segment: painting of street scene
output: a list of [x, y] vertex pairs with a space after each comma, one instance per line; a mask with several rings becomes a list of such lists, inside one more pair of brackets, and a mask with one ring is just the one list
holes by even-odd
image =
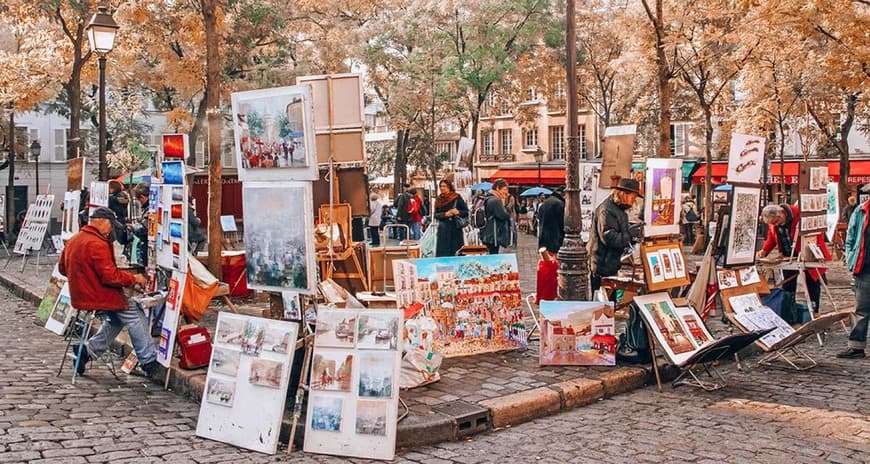
[[356, 313], [352, 311], [330, 310], [325, 309], [318, 312], [317, 322], [315, 334], [315, 345], [319, 347], [332, 347], [347, 348], [354, 347], [355, 341]]
[[360, 354], [360, 369], [358, 395], [362, 397], [374, 397], [387, 398], [391, 397], [393, 383], [395, 364], [395, 355], [388, 352], [372, 352]]
[[342, 406], [343, 402], [342, 398], [332, 397], [324, 397], [313, 395], [310, 397], [311, 405], [311, 429], [314, 430], [332, 432], [340, 432], [341, 428], [342, 410]]
[[216, 342], [234, 345], [241, 345], [241, 341], [243, 337], [245, 325], [245, 320], [221, 313], [219, 317], [216, 334]]
[[635, 303], [639, 305], [642, 314], [647, 320], [653, 322], [653, 331], [658, 336], [666, 351], [671, 353], [673, 358], [680, 354], [690, 352], [694, 350], [691, 336], [683, 327], [672, 303], [666, 294], [658, 293], [635, 298]]
[[243, 331], [241, 342], [242, 353], [255, 356], [258, 356], [261, 352], [265, 336], [265, 331], [266, 325], [264, 320], [259, 320], [252, 318], [246, 321]]
[[350, 392], [352, 379], [353, 355], [342, 351], [330, 351], [318, 350], [313, 356], [310, 385], [312, 390], [326, 390]]
[[404, 310], [428, 301], [430, 316], [436, 321], [437, 327], [433, 348], [448, 357], [469, 355], [518, 348], [526, 345], [526, 328], [523, 321], [522, 302], [516, 256], [512, 254], [394, 260], [394, 271], [399, 307]]
[[206, 400], [210, 403], [228, 407], [232, 407], [234, 402], [235, 385], [235, 381], [230, 381], [215, 379], [209, 379], [206, 391]]
[[238, 371], [240, 359], [240, 352], [224, 348], [214, 347], [211, 361], [210, 372], [230, 376], [236, 376]]
[[260, 359], [256, 359], [251, 362], [249, 378], [249, 382], [253, 385], [268, 387], [276, 389], [280, 387], [283, 373], [283, 362]]
[[312, 270], [313, 250], [313, 243], [310, 232], [313, 228], [313, 216], [304, 205], [310, 197], [304, 186], [281, 184], [273, 186], [269, 185], [245, 183], [243, 190], [244, 223], [247, 279], [249, 287], [265, 290], [281, 291], [289, 289], [308, 290], [313, 288], [309, 274]]
[[386, 436], [387, 401], [360, 400], [357, 404], [356, 433], [366, 435]]
[[386, 349], [393, 350], [397, 347], [399, 320], [400, 314], [371, 314], [361, 313], [359, 319], [357, 337], [357, 347], [365, 349]]
[[296, 340], [296, 334], [295, 329], [269, 324], [265, 331], [263, 346], [265, 350], [285, 354], [291, 350], [291, 344], [294, 344]]
[[307, 167], [310, 161], [307, 156], [305, 130], [305, 95], [299, 87], [283, 87], [264, 91], [240, 92], [232, 94], [236, 143], [241, 156], [240, 166], [245, 169], [296, 168]]
[[568, 301], [541, 301], [540, 308], [542, 317], [541, 330], [540, 365], [601, 365], [614, 366], [617, 340], [614, 334], [614, 324], [613, 303]]

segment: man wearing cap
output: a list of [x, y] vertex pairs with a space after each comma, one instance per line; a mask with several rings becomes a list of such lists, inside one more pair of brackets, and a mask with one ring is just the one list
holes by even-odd
[[602, 277], [616, 275], [621, 266], [621, 258], [626, 248], [631, 244], [632, 238], [639, 234], [639, 223], [633, 226], [629, 224], [628, 217], [626, 210], [630, 208], [638, 197], [643, 198], [640, 191], [640, 183], [633, 179], [622, 178], [612, 190], [612, 194], [598, 206], [592, 219], [587, 249], [590, 256], [590, 281], [593, 292], [600, 288]]
[[88, 361], [103, 354], [122, 329], [126, 327], [142, 369], [150, 376], [157, 367], [155, 346], [149, 335], [145, 317], [141, 310], [130, 308], [122, 288], [146, 284], [145, 276], [119, 270], [116, 265], [110, 235], [114, 224], [117, 220], [111, 209], [101, 206], [91, 213], [89, 224], [85, 226], [66, 243], [58, 264], [59, 272], [68, 278], [72, 306], [82, 311], [96, 311], [106, 315], [106, 321], [95, 335], [85, 342], [84, 347], [75, 349], [80, 358], [77, 364], [78, 374], [84, 373]]
[[548, 198], [541, 203], [539, 210], [539, 231], [538, 248], [545, 248], [551, 253], [557, 253], [563, 242], [564, 238], [564, 218], [565, 204], [562, 194], [563, 188], [558, 186]]

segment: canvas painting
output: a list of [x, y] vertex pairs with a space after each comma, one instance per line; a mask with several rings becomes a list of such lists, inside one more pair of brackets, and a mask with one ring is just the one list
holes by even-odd
[[180, 161], [168, 161], [162, 163], [162, 172], [164, 184], [171, 185], [184, 185], [184, 163]]
[[313, 390], [326, 390], [350, 392], [353, 372], [354, 355], [344, 351], [336, 351], [318, 350], [313, 357], [310, 383]]
[[429, 301], [430, 315], [436, 322], [438, 327], [433, 345], [434, 349], [449, 357], [518, 348], [526, 345], [526, 329], [523, 321], [522, 302], [516, 256], [511, 254], [431, 258], [409, 260], [393, 260], [393, 266], [399, 308], [413, 310], [414, 306]]
[[162, 141], [163, 155], [165, 159], [179, 159], [186, 160], [188, 151], [187, 149], [188, 145], [188, 134], [164, 134], [162, 137]]
[[644, 199], [644, 217], [645, 221], [644, 235], [648, 237], [673, 234], [679, 234], [680, 204], [682, 181], [682, 160], [676, 159], [648, 159], [646, 165]]
[[284, 306], [284, 313], [283, 315], [285, 320], [301, 320], [301, 306], [299, 293], [294, 291], [282, 291], [282, 298]]
[[764, 165], [765, 139], [758, 136], [745, 134], [733, 133], [730, 145], [727, 177], [728, 183], [745, 183], [756, 184], [760, 183]]
[[57, 299], [63, 287], [66, 282], [66, 278], [58, 272], [57, 263], [55, 265], [47, 287], [36, 313], [36, 320], [40, 325], [44, 325], [55, 305]]
[[819, 167], [811, 167], [809, 170], [809, 189], [813, 191], [825, 190], [829, 181], [828, 168], [827, 166], [821, 166]]
[[759, 212], [759, 206], [761, 190], [757, 188], [734, 186], [733, 192], [730, 224], [725, 265], [750, 264], [754, 263], [756, 251], [756, 240], [758, 228]]
[[386, 436], [387, 412], [387, 401], [359, 400], [356, 409], [357, 414], [356, 419], [356, 433], [362, 435], [367, 435]]
[[232, 107], [235, 141], [240, 180], [299, 180], [310, 181], [317, 180], [317, 159], [315, 150], [311, 92], [307, 85], [286, 87], [232, 93]]
[[330, 432], [341, 432], [343, 399], [338, 397], [327, 396], [311, 395], [310, 399], [311, 405], [311, 418], [310, 420], [311, 430]]
[[599, 187], [603, 189], [610, 189], [612, 185], [615, 185], [619, 178], [627, 177], [630, 173], [632, 160], [634, 153], [635, 138], [637, 130], [636, 125], [625, 125], [621, 126], [612, 126], [605, 129], [601, 170], [599, 177]]
[[249, 377], [249, 384], [266, 387], [278, 389], [280, 387], [283, 374], [284, 364], [279, 361], [274, 361], [263, 359], [256, 359], [251, 362]]
[[80, 189], [75, 191], [69, 191], [64, 193], [61, 239], [67, 240], [79, 231], [79, 221], [78, 217], [81, 195]]
[[295, 338], [295, 332], [284, 327], [278, 327], [273, 324], [268, 324], [264, 333], [263, 350], [285, 354], [294, 348], [290, 346], [291, 340]]
[[236, 382], [232, 381], [216, 379], [209, 379], [207, 383], [206, 392], [206, 399], [209, 403], [227, 407], [232, 407], [235, 400], [235, 394]]
[[355, 346], [355, 333], [357, 312], [353, 311], [319, 311], [318, 314], [315, 336], [315, 345], [319, 347], [336, 347], [351, 348]]
[[81, 157], [77, 157], [68, 161], [67, 172], [67, 186], [66, 191], [79, 191], [83, 189], [86, 184], [84, 179], [85, 175], [85, 158]]
[[697, 313], [690, 308], [679, 308], [675, 306], [667, 293], [655, 293], [635, 297], [634, 302], [640, 310], [641, 315], [651, 329], [659, 345], [664, 349], [665, 353], [672, 362], [678, 365], [687, 359], [704, 345], [713, 340]]
[[56, 300], [53, 308], [45, 324], [45, 328], [59, 335], [64, 334], [71, 320], [75, 310], [71, 305], [69, 290], [69, 285], [65, 282]]
[[361, 397], [367, 397], [388, 398], [393, 395], [394, 355], [390, 353], [370, 352], [364, 352], [359, 356], [360, 360], [358, 394]]
[[661, 261], [664, 275], [666, 279], [672, 279], [676, 278], [675, 270], [673, 264], [670, 251], [669, 249], [662, 249], [664, 250], [659, 250], [658, 254]]
[[226, 348], [214, 347], [213, 350], [209, 371], [223, 375], [235, 377], [238, 373], [240, 361], [240, 352]]
[[246, 182], [243, 187], [244, 238], [248, 287], [272, 291], [295, 290], [305, 292], [314, 292], [316, 271], [314, 260], [312, 187], [310, 183], [275, 183], [256, 183]]
[[[197, 436], [219, 441], [259, 452], [274, 454], [277, 449], [281, 421], [284, 414], [291, 368], [295, 350], [282, 351], [269, 349], [267, 332], [286, 334], [286, 346], [295, 347], [298, 330], [298, 323], [235, 314], [219, 313], [206, 381], [206, 392], [203, 396], [196, 428]], [[247, 350], [247, 355], [242, 353], [243, 349]]]
[[539, 363], [543, 365], [600, 365], [615, 366], [616, 342], [614, 324], [613, 303], [566, 301], [540, 301], [540, 309], [542, 317], [541, 328], [541, 341]]
[[395, 349], [398, 341], [398, 329], [399, 323], [398, 318], [393, 314], [372, 314], [366, 312], [359, 315], [357, 338], [357, 347], [363, 349]]

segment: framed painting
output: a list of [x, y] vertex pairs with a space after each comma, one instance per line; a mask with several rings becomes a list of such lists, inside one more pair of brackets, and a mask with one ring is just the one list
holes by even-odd
[[676, 159], [648, 159], [646, 165], [645, 180], [644, 216], [645, 222], [644, 233], [645, 237], [679, 234], [680, 205], [682, 181], [682, 160]]
[[759, 136], [736, 133], [732, 133], [730, 146], [727, 179], [729, 183], [741, 183], [759, 184], [762, 175], [765, 160], [764, 156], [765, 150], [765, 139]]
[[756, 243], [758, 228], [759, 209], [761, 190], [755, 187], [735, 186], [733, 188], [733, 194], [730, 215], [730, 224], [727, 242], [727, 251], [725, 257], [725, 266], [753, 264], [756, 256]]
[[675, 364], [679, 365], [689, 358], [699, 349], [709, 343], [713, 342], [713, 338], [709, 332], [698, 314], [691, 307], [677, 307], [666, 292], [637, 296], [633, 299], [635, 303], [657, 342], [664, 350], [667, 357]]
[[317, 273], [314, 255], [312, 197], [311, 182], [245, 182], [243, 187], [244, 239], [246, 258], [247, 281], [250, 288], [280, 292], [286, 290], [295, 290], [307, 293], [315, 291]]
[[680, 242], [666, 242], [652, 245], [646, 244], [641, 244], [641, 255], [644, 267], [648, 291], [657, 291], [691, 284]]
[[614, 325], [613, 303], [573, 301], [541, 301], [540, 307], [542, 316], [541, 329], [541, 346], [539, 352], [539, 365], [596, 365], [615, 366], [616, 340]]
[[309, 85], [300, 85], [232, 93], [232, 110], [239, 181], [282, 181], [286, 180], [313, 181], [318, 179], [317, 163], [312, 114], [313, 110], [311, 91]]

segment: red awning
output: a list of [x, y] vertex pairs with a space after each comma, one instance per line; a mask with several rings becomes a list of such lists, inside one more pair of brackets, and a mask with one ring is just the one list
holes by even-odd
[[[783, 164], [777, 161], [771, 163], [769, 177], [769, 183], [780, 183], [783, 173], [787, 184], [798, 184], [800, 161], [787, 161]], [[849, 164], [849, 174], [848, 183], [852, 185], [870, 183], [870, 160], [851, 160]], [[724, 184], [727, 179], [727, 161], [713, 162], [711, 173], [712, 183], [717, 184]], [[840, 170], [839, 160], [828, 160], [829, 175], [832, 182], [838, 182]], [[692, 176], [692, 184], [703, 184], [706, 173], [706, 164], [700, 164]]]
[[[538, 185], [538, 169], [498, 169], [495, 173], [490, 176], [490, 181], [501, 178], [505, 179], [509, 184], [518, 185]], [[542, 168], [540, 172], [540, 183], [546, 185], [565, 185], [565, 168], [555, 169], [550, 169]]]

